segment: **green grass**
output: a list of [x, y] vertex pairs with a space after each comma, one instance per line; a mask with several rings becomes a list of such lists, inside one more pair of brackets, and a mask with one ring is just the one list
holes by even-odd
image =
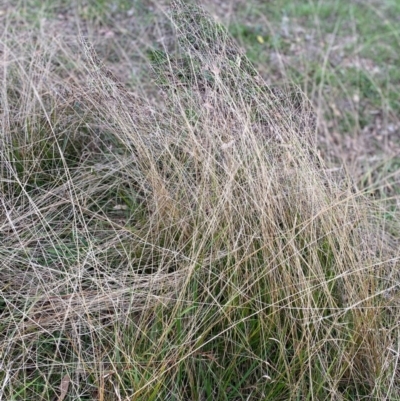
[[[400, 49], [399, 30], [396, 18], [398, 7], [396, 2], [385, 1], [378, 4], [376, 2], [320, 1], [295, 2], [284, 0], [272, 3], [255, 2], [241, 9], [229, 18], [229, 31], [244, 46], [247, 55], [270, 84], [280, 86], [296, 84], [307, 94], [315, 107], [322, 112], [319, 121], [321, 132], [330, 132], [329, 152], [334, 152], [338, 158], [347, 158], [349, 153], [343, 145], [348, 137], [359, 138], [366, 136], [362, 130], [377, 131], [382, 130], [381, 119], [385, 124], [398, 126], [399, 103], [397, 94], [399, 83], [398, 69]], [[392, 147], [399, 148], [398, 135], [393, 134]], [[339, 143], [332, 149], [334, 138], [340, 136]], [[257, 39], [259, 35], [264, 39], [262, 44]], [[383, 146], [374, 144], [381, 152]], [[354, 174], [360, 174], [358, 166]]]
[[[61, 4], [26, 1], [3, 17], [2, 122], [0, 182], [0, 398], [15, 400], [300, 400], [399, 399], [400, 387], [397, 376], [398, 337], [398, 156], [389, 156], [376, 138], [376, 158], [370, 159], [371, 141], [359, 171], [346, 162], [355, 157], [333, 142], [333, 131], [353, 140], [371, 126], [379, 127], [368, 111], [376, 109], [395, 126], [395, 74], [383, 84], [378, 75], [359, 67], [332, 65], [333, 47], [357, 27], [357, 42], [344, 46], [345, 58], [381, 44], [384, 61], [395, 63], [394, 53], [383, 53], [386, 44], [379, 40], [384, 18], [377, 19], [373, 30], [361, 32], [361, 26], [378, 11], [389, 19], [395, 9], [340, 2], [277, 2], [267, 7], [262, 1], [236, 7], [229, 23], [214, 21], [206, 11], [181, 0], [165, 10], [146, 2], [96, 2]], [[307, 42], [317, 46], [314, 56], [290, 56]], [[283, 69], [271, 61], [272, 53], [291, 57]], [[301, 24], [299, 48], [293, 47], [293, 29]], [[323, 160], [327, 145], [340, 152]], [[325, 39], [335, 28], [337, 35], [332, 46]], [[245, 48], [240, 50], [231, 35]], [[57, 16], [64, 9], [65, 20]]]

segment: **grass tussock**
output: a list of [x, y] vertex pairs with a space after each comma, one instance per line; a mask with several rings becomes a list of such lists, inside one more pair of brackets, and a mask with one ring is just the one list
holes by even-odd
[[0, 261], [1, 265], [0, 332], [0, 396], [8, 400], [56, 399], [63, 400], [187, 400], [392, 399], [399, 396], [398, 369], [397, 256], [379, 216], [380, 209], [352, 188], [348, 177], [333, 177], [320, 158], [315, 145], [315, 126], [312, 110], [302, 93], [277, 93], [266, 85], [223, 28], [200, 9], [176, 2], [159, 26], [161, 41], [146, 54], [158, 89], [145, 99], [121, 84], [98, 58], [93, 48], [83, 39], [68, 44], [59, 37], [19, 36], [10, 25], [1, 38], [1, 168]]

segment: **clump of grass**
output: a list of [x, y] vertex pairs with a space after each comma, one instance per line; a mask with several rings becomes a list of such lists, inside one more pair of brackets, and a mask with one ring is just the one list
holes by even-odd
[[[337, 182], [324, 167], [314, 143], [314, 123], [310, 107], [302, 95], [286, 96], [275, 94], [263, 81], [223, 28], [199, 8], [176, 1], [164, 22], [161, 45], [148, 53], [160, 92], [156, 102], [133, 95], [99, 61], [94, 50], [83, 39], [73, 46], [58, 39], [41, 43], [34, 55], [28, 51], [33, 43], [31, 38], [11, 50], [4, 41], [6, 60], [3, 72], [3, 119], [1, 187], [2, 199], [1, 230], [1, 394], [7, 399], [67, 399], [132, 400], [347, 399], [394, 397], [400, 395], [396, 371], [398, 352], [396, 277], [392, 273], [398, 266], [396, 254], [372, 204], [352, 188], [346, 177]], [[62, 68], [65, 57], [72, 61], [68, 70]]]

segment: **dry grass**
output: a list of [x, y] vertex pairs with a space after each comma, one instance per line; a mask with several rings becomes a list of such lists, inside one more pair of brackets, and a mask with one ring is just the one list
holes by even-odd
[[178, 1], [159, 24], [159, 46], [148, 53], [159, 90], [154, 87], [149, 98], [127, 90], [101, 62], [85, 39], [66, 43], [61, 37], [27, 35], [8, 25], [1, 38], [1, 184], [0, 245], [1, 265], [0, 398], [7, 400], [57, 399], [140, 400], [392, 399], [400, 396], [398, 373], [398, 256], [394, 242], [381, 218], [382, 209], [353, 188], [347, 176], [334, 177], [317, 153], [312, 109], [301, 93], [276, 94], [265, 84], [222, 27], [211, 20], [203, 11]]

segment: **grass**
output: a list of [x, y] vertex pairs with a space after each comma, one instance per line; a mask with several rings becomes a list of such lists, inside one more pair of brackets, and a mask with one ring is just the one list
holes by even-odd
[[[295, 2], [284, 0], [273, 3], [253, 2], [242, 8], [228, 20], [230, 30], [246, 50], [248, 56], [269, 84], [280, 86], [297, 84], [307, 94], [319, 114], [318, 119], [320, 130], [324, 132], [320, 137], [320, 146], [326, 154], [352, 165], [352, 175], [358, 178], [363, 174], [361, 164], [366, 162], [363, 156], [367, 141], [375, 151], [394, 157], [399, 148], [398, 133], [398, 118], [399, 106], [397, 92], [399, 82], [398, 69], [399, 32], [396, 18], [398, 6], [395, 2], [386, 1], [379, 3], [374, 2], [320, 1]], [[392, 133], [379, 134], [386, 126], [391, 127]], [[261, 44], [257, 39], [259, 34], [264, 39]], [[349, 138], [357, 144], [349, 146]]]
[[[3, 17], [1, 88], [2, 121], [0, 186], [0, 400], [33, 400], [320, 400], [399, 399], [398, 363], [399, 352], [398, 313], [398, 158], [393, 157], [366, 164], [361, 175], [352, 175], [351, 167], [332, 168], [332, 160], [321, 157], [322, 144], [330, 143], [332, 126], [349, 136], [363, 129], [359, 110], [348, 108], [347, 125], [326, 108], [324, 90], [351, 90], [347, 73], [339, 86], [338, 73], [312, 59], [299, 74], [297, 84], [310, 83], [308, 97], [287, 74], [272, 85], [255, 68], [260, 60], [248, 58], [231, 36], [232, 25], [217, 22], [200, 7], [179, 0], [167, 8], [136, 2], [132, 13], [121, 0], [111, 12], [107, 3], [95, 3], [88, 17], [79, 3], [61, 10], [56, 20], [44, 6], [49, 20], [32, 21], [37, 3], [25, 2]], [[354, 85], [372, 103], [377, 92], [381, 103], [390, 104], [387, 93], [365, 73], [354, 69]], [[237, 26], [236, 33], [260, 46], [272, 45], [281, 52], [279, 40], [269, 39], [262, 28]], [[306, 18], [312, 12], [320, 22], [331, 14], [323, 7], [287, 8]], [[345, 17], [343, 5], [335, 3]], [[11, 23], [19, 17], [20, 26]]]

